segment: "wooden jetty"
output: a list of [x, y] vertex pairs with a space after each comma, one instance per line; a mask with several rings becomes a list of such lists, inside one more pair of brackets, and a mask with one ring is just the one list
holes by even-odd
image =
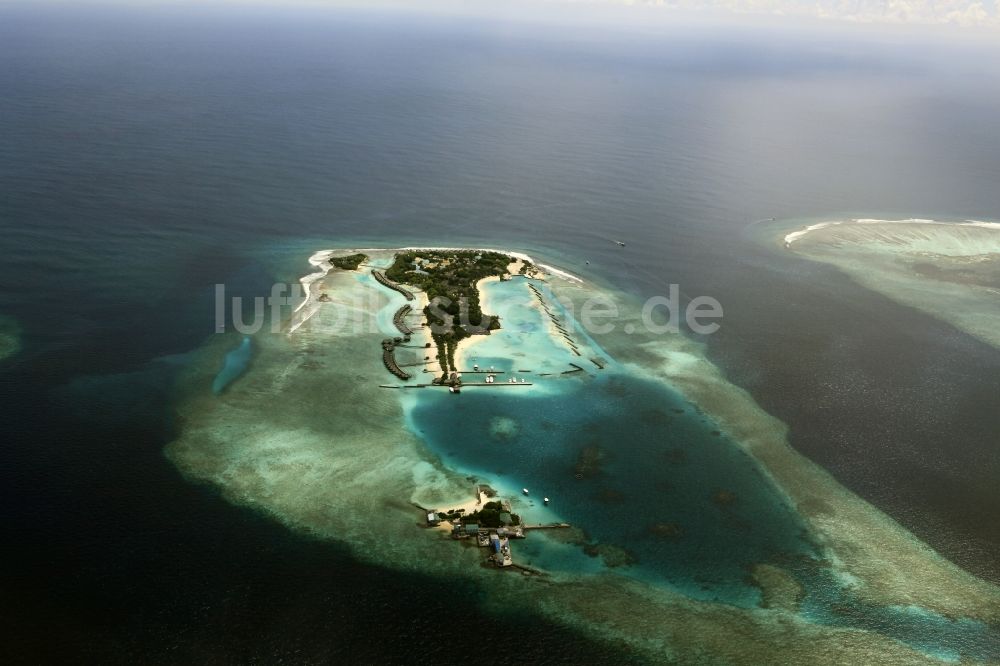
[[400, 285], [387, 278], [383, 272], [373, 269], [372, 274], [379, 283], [402, 294], [408, 301], [414, 300], [414, 295], [409, 291]]
[[399, 367], [395, 359], [394, 352], [394, 344], [391, 339], [387, 339], [382, 342], [383, 354], [383, 362], [387, 370], [394, 375], [401, 379], [406, 380], [410, 379], [411, 375]]
[[395, 314], [393, 318], [393, 323], [402, 335], [406, 336], [410, 336], [413, 332], [406, 323], [404, 319], [410, 312], [413, 308], [408, 304], [404, 304]]
[[528, 525], [524, 525], [523, 528], [526, 532], [528, 530], [543, 529], [552, 529], [569, 528], [572, 526], [568, 523], [550, 523], [548, 524]]
[[529, 283], [528, 286], [534, 294], [544, 312], [545, 312], [560, 335], [566, 342], [574, 354], [578, 356], [582, 356], [577, 345], [559, 318], [548, 306], [541, 292], [534, 285]]
[[[494, 383], [478, 382], [463, 382], [459, 387], [464, 388], [472, 386], [497, 387], [510, 387], [519, 386], [524, 387], [533, 386], [532, 382], [498, 382]], [[449, 388], [453, 385], [448, 384], [422, 383], [417, 384], [393, 385], [380, 384], [379, 387], [384, 388], [396, 389], [403, 388], [423, 388], [428, 387]]]

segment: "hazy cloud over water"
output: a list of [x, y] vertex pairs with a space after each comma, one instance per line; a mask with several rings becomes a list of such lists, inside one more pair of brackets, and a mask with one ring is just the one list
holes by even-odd
[[833, 19], [845, 21], [932, 24], [954, 24], [964, 26], [1000, 26], [1000, 0], [562, 0], [566, 2], [591, 4], [610, 3], [632, 6], [654, 6], [687, 10], [722, 10], [736, 13], [785, 15]]

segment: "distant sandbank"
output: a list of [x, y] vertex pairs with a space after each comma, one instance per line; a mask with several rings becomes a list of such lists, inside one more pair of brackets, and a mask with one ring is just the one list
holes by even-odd
[[917, 218], [891, 220], [857, 218], [811, 223], [792, 232], [781, 232], [785, 249], [805, 258], [835, 266], [862, 286], [952, 325], [1000, 349], [1000, 222], [972, 220], [946, 221]]

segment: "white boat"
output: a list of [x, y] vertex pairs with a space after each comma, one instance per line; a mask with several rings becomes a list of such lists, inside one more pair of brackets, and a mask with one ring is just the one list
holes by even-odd
[[549, 499], [548, 497], [544, 497], [543, 500], [544, 504], [548, 505], [549, 503]]
[[522, 491], [525, 496], [529, 495], [529, 492], [527, 488], [523, 488]]

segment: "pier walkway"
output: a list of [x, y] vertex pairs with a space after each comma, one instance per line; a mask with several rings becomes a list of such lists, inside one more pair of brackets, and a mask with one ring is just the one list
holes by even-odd
[[395, 314], [393, 318], [393, 323], [403, 336], [411, 336], [413, 332], [405, 322], [405, 318], [413, 308], [408, 304], [404, 304]]
[[576, 343], [558, 317], [548, 306], [541, 292], [532, 284], [528, 282], [528, 288], [532, 291], [539, 303], [542, 309], [546, 314], [562, 338], [566, 341], [572, 352], [578, 356], [582, 356]]
[[409, 291], [400, 285], [387, 278], [383, 272], [378, 270], [373, 269], [372, 274], [379, 283], [402, 294], [409, 302], [415, 299], [414, 295]]
[[[527, 387], [534, 385], [530, 382], [519, 382], [515, 383], [509, 382], [497, 382], [493, 383], [479, 382], [463, 382], [459, 387], [463, 389], [469, 387], [491, 387], [495, 388], [504, 387]], [[420, 388], [433, 387], [448, 388], [453, 385], [448, 384], [420, 383], [418, 384], [410, 384], [403, 386], [396, 385], [380, 384], [380, 388]], [[405, 378], [410, 378], [408, 374]]]
[[407, 380], [411, 378], [411, 375], [402, 369], [396, 362], [394, 354], [394, 345], [392, 340], [387, 340], [382, 342], [383, 354], [383, 362], [388, 371], [400, 379]]

